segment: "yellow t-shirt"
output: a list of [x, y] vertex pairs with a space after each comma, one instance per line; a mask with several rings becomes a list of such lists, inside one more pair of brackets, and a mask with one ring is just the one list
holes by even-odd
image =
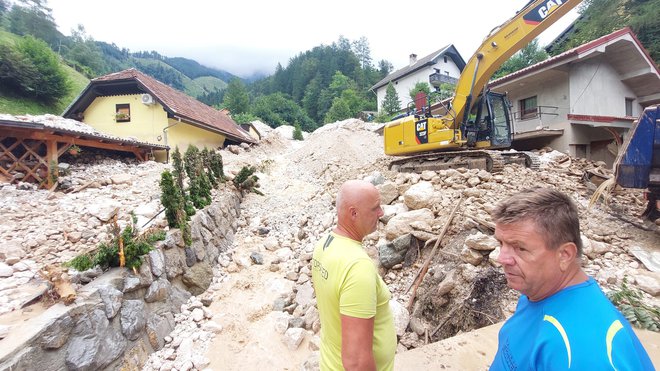
[[377, 271], [375, 266], [362, 247], [360, 242], [332, 233], [317, 243], [314, 250], [312, 265], [312, 276], [321, 323], [321, 353], [320, 370], [343, 370], [341, 355], [341, 315], [367, 319], [374, 317], [373, 353], [378, 371], [393, 370], [394, 358], [396, 347], [396, 335], [391, 311], [389, 305], [391, 294]]

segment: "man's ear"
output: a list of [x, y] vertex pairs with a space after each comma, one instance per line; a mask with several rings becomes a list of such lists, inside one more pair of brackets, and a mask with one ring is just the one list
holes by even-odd
[[571, 265], [575, 263], [575, 259], [577, 258], [577, 254], [578, 250], [576, 244], [572, 242], [565, 242], [557, 249], [557, 253], [559, 258], [560, 269], [563, 271], [567, 270]]

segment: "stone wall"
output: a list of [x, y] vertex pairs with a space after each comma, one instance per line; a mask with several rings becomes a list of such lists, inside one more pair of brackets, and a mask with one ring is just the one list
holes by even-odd
[[128, 269], [120, 268], [111, 269], [79, 290], [77, 300], [69, 307], [59, 303], [47, 309], [44, 313], [12, 329], [10, 334], [0, 342], [0, 371], [11, 370], [62, 370], [135, 369], [144, 362], [148, 354], [163, 347], [165, 337], [175, 328], [174, 314], [180, 312], [182, 306], [191, 296], [203, 293], [209, 286], [213, 277], [212, 268], [221, 252], [226, 251], [232, 244], [240, 210], [240, 199], [238, 195], [230, 192], [219, 196], [213, 204], [198, 212], [191, 220], [192, 246], [185, 247], [180, 230], [169, 230], [166, 240], [160, 242], [145, 258], [137, 274]]

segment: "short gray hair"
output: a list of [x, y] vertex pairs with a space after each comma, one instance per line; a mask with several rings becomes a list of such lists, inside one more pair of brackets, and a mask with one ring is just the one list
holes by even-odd
[[570, 197], [559, 191], [548, 188], [528, 188], [499, 203], [492, 214], [493, 221], [499, 224], [508, 224], [528, 220], [532, 220], [543, 236], [549, 249], [555, 249], [567, 242], [573, 242], [577, 247], [578, 256], [582, 256], [583, 245], [582, 245], [577, 207]]

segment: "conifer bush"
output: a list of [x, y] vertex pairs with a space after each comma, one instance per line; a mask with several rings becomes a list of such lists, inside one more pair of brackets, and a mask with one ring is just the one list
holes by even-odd
[[259, 186], [258, 181], [258, 177], [254, 173], [256, 172], [256, 168], [251, 166], [244, 166], [239, 172], [233, 180], [234, 186], [243, 193], [243, 191], [252, 192], [260, 195], [264, 194], [257, 189]]
[[211, 203], [211, 193], [210, 195], [211, 185], [204, 170], [199, 149], [193, 145], [190, 145], [186, 151], [184, 158], [184, 167], [189, 179], [189, 190], [190, 198], [193, 204], [197, 209], [201, 209]]
[[181, 193], [175, 184], [172, 174], [166, 169], [161, 175], [161, 180], [160, 184], [161, 190], [161, 203], [165, 209], [165, 215], [169, 226], [172, 228], [178, 226], [177, 211], [184, 209], [185, 203]]
[[293, 139], [296, 140], [300, 141], [304, 140], [303, 133], [302, 135], [302, 130], [299, 124], [297, 123], [294, 124]]
[[222, 155], [215, 151], [211, 151], [210, 158], [210, 163], [211, 169], [214, 175], [220, 182], [224, 182], [226, 179], [224, 172]]
[[185, 171], [182, 156], [177, 146], [174, 151], [172, 155], [173, 167], [173, 171], [172, 173], [176, 180], [176, 184], [179, 191], [181, 195], [184, 200], [184, 209], [186, 213], [188, 219], [196, 213], [195, 208], [190, 198], [190, 194], [186, 192], [184, 185]]
[[211, 152], [205, 147], [201, 153], [201, 158], [203, 166], [205, 173], [210, 184], [212, 188], [216, 188], [218, 183], [216, 178], [212, 170], [211, 165]]

